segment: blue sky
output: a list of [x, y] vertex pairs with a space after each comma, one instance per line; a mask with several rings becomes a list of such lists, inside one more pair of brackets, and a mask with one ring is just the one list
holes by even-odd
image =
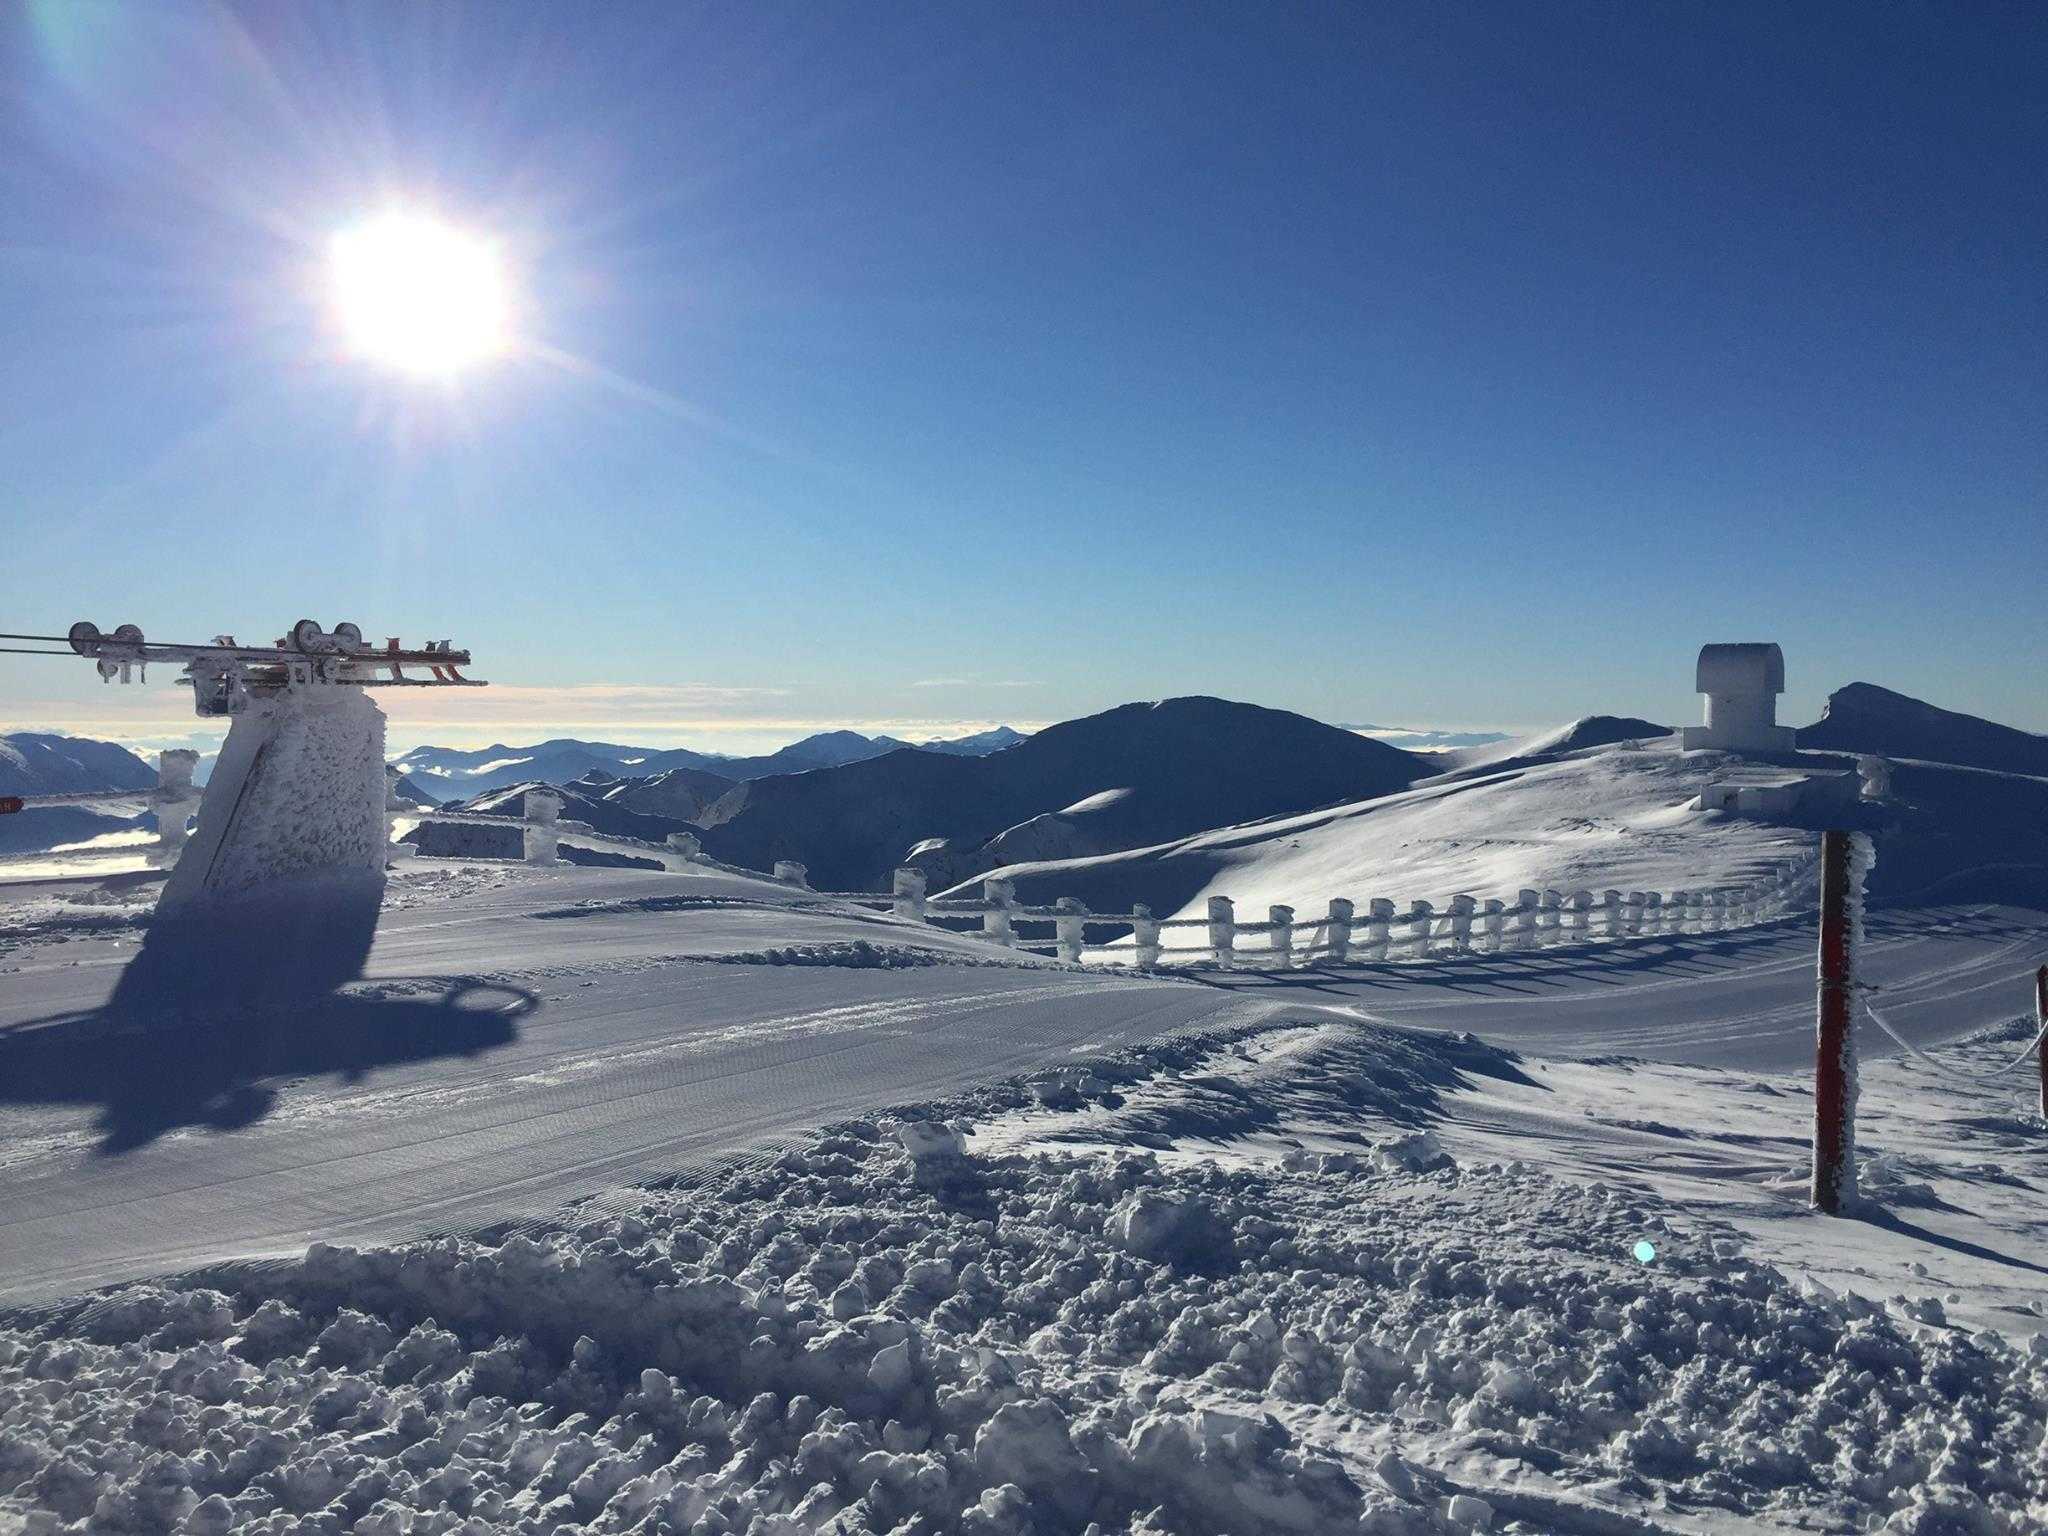
[[[462, 744], [566, 733], [745, 750], [831, 724], [917, 730], [1059, 719], [1134, 698], [1212, 691], [1344, 721], [1518, 727], [1601, 710], [1692, 720], [1691, 659], [1702, 640], [1777, 638], [1789, 656], [1785, 719], [1811, 719], [1828, 689], [1858, 678], [2047, 730], [2048, 340], [2048, 18], [2024, 6], [277, 5], [29, 0], [0, 29], [0, 500], [12, 557], [0, 566], [0, 629], [137, 621], [160, 638], [271, 637], [301, 615], [468, 643], [493, 691], [407, 700], [393, 735]], [[337, 353], [321, 285], [334, 231], [399, 201], [502, 241], [522, 295], [515, 355], [450, 382], [407, 380]], [[0, 719], [150, 738], [189, 727], [174, 689], [104, 690], [80, 664], [0, 658]]]

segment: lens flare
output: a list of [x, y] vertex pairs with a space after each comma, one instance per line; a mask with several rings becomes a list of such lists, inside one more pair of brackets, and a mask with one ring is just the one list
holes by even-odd
[[393, 210], [337, 233], [330, 247], [330, 271], [336, 316], [352, 351], [363, 358], [414, 375], [447, 377], [503, 354], [511, 344], [510, 286], [501, 254], [493, 242], [425, 215]]

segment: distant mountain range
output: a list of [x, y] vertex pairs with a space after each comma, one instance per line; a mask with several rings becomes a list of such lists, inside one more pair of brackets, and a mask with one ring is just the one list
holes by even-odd
[[726, 756], [681, 748], [661, 749], [559, 738], [520, 748], [501, 744], [471, 751], [422, 745], [397, 758], [397, 766], [425, 793], [443, 802], [522, 782], [571, 784], [595, 769], [621, 779], [651, 779], [678, 768], [713, 773], [730, 785], [762, 777], [833, 767], [907, 749], [943, 755], [983, 756], [1027, 739], [1007, 726], [999, 728], [960, 739], [919, 743], [849, 731], [820, 732], [764, 756]]
[[[711, 855], [761, 870], [784, 858], [806, 863], [818, 887], [879, 889], [904, 861], [925, 869], [933, 891], [1002, 867], [1093, 859], [1260, 820], [1388, 794], [1426, 778], [1663, 736], [1667, 727], [1640, 718], [1593, 716], [1532, 736], [1414, 754], [1348, 728], [1248, 704], [1198, 697], [1126, 705], [1025, 736], [1007, 728], [953, 741], [914, 744], [848, 731], [821, 733], [764, 756], [734, 757], [558, 738], [527, 747], [417, 748], [402, 757], [400, 796], [428, 803], [467, 801], [479, 809], [517, 814], [519, 792], [538, 782], [564, 789], [567, 817], [656, 842], [672, 830], [697, 829]], [[2007, 727], [1859, 681], [1832, 693], [1821, 719], [1797, 732], [1802, 749], [1865, 753], [2048, 779], [2048, 736]], [[149, 789], [157, 779], [153, 763], [117, 744], [46, 733], [0, 735], [0, 795]], [[48, 807], [0, 817], [0, 853], [32, 851], [140, 825], [149, 818], [80, 807]], [[448, 852], [516, 851], [517, 833], [484, 828]]]
[[0, 795], [34, 795], [153, 788], [159, 779], [156, 768], [128, 749], [112, 743], [62, 735], [24, 732], [0, 736]]
[[990, 756], [959, 758], [931, 752], [899, 752], [809, 773], [759, 778], [739, 786], [720, 801], [703, 840], [708, 853], [736, 864], [765, 869], [781, 858], [804, 862], [819, 888], [878, 889], [906, 857], [927, 868], [934, 887], [1007, 860], [1004, 838], [1080, 854], [1126, 848], [1217, 826], [1390, 792], [1436, 770], [1429, 760], [1299, 715], [1214, 698], [1191, 697], [1125, 706], [1054, 726]]
[[[158, 781], [157, 769], [128, 749], [112, 743], [53, 734], [24, 732], [0, 736], [0, 795], [40, 795], [152, 788]], [[35, 851], [134, 827], [143, 820], [134, 814], [114, 814], [86, 807], [49, 807], [0, 816], [0, 853]]]

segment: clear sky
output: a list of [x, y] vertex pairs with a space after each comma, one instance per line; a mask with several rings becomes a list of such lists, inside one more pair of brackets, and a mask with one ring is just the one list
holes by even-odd
[[[744, 750], [829, 724], [897, 730], [1056, 720], [1129, 699], [1208, 691], [1351, 722], [1531, 726], [1599, 710], [1692, 720], [1691, 659], [1702, 640], [1779, 639], [1789, 656], [1784, 719], [1809, 720], [1830, 688], [1859, 678], [2048, 731], [2048, 12], [2036, 6], [1558, 5], [258, 4], [27, 0], [0, 27], [0, 629], [137, 621], [160, 639], [271, 638], [299, 616], [469, 644], [496, 690], [412, 700], [394, 735], [462, 744], [563, 733]], [[400, 375], [337, 344], [327, 266], [335, 234], [392, 206], [429, 213], [499, 245], [517, 294], [511, 353], [447, 379]], [[0, 724], [163, 736], [190, 726], [175, 690], [102, 688], [84, 663], [0, 658]]]

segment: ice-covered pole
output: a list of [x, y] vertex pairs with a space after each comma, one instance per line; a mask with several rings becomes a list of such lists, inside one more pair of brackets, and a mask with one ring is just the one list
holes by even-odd
[[[2048, 964], [2037, 968], [2035, 979], [2035, 990], [2037, 1017], [2037, 1031], [2048, 1030]], [[2042, 1118], [2048, 1121], [2048, 1041], [2040, 1041], [2036, 1047], [2037, 1065], [2039, 1073], [2040, 1092], [2039, 1107]]]
[[413, 808], [399, 795], [399, 785], [403, 775], [395, 765], [387, 764], [385, 768], [384, 855], [387, 862], [407, 860], [417, 856], [417, 845], [397, 842], [394, 836], [396, 819]]
[[529, 865], [540, 867], [554, 867], [558, 862], [558, 822], [563, 800], [551, 790], [537, 788], [525, 792], [523, 796], [524, 842], [524, 860]]
[[1159, 922], [1148, 905], [1136, 904], [1133, 909], [1134, 940], [1137, 966], [1142, 970], [1153, 970], [1159, 963], [1161, 951]]
[[1008, 947], [1016, 943], [1011, 909], [1015, 906], [1015, 892], [1013, 883], [1005, 879], [987, 878], [983, 881], [984, 909], [983, 937], [987, 940]]
[[1454, 949], [1461, 953], [1470, 950], [1473, 914], [1477, 906], [1477, 900], [1469, 895], [1461, 894], [1452, 897], [1449, 906], [1450, 939]]
[[1055, 924], [1057, 950], [1060, 958], [1071, 963], [1079, 963], [1082, 959], [1085, 934], [1084, 928], [1086, 907], [1077, 897], [1060, 897], [1055, 900], [1056, 913]]
[[1825, 1213], [1836, 1214], [1856, 1201], [1854, 1118], [1858, 1085], [1853, 1026], [1854, 984], [1854, 934], [1860, 914], [1860, 872], [1849, 832], [1833, 830], [1822, 833], [1816, 1074], [1811, 1205]]
[[151, 802], [158, 824], [158, 842], [150, 856], [151, 862], [164, 869], [175, 867], [189, 836], [188, 822], [201, 796], [192, 782], [199, 754], [191, 749], [169, 749], [159, 753], [159, 783]]
[[1217, 966], [1228, 969], [1232, 964], [1235, 936], [1234, 903], [1231, 898], [1223, 896], [1210, 896], [1207, 902], [1208, 939], [1213, 961]]
[[893, 903], [895, 915], [906, 920], [923, 920], [926, 914], [927, 876], [923, 870], [908, 866], [896, 868], [893, 875]]
[[1288, 969], [1292, 964], [1293, 935], [1295, 908], [1285, 905], [1271, 905], [1268, 912], [1268, 921], [1273, 965], [1280, 969]]
[[1352, 928], [1355, 912], [1353, 901], [1343, 898], [1333, 898], [1329, 900], [1326, 932], [1330, 963], [1341, 966], [1348, 962]]
[[1395, 909], [1394, 902], [1388, 898], [1373, 898], [1369, 900], [1366, 957], [1369, 961], [1384, 961], [1388, 959], [1391, 945], [1391, 925]]

